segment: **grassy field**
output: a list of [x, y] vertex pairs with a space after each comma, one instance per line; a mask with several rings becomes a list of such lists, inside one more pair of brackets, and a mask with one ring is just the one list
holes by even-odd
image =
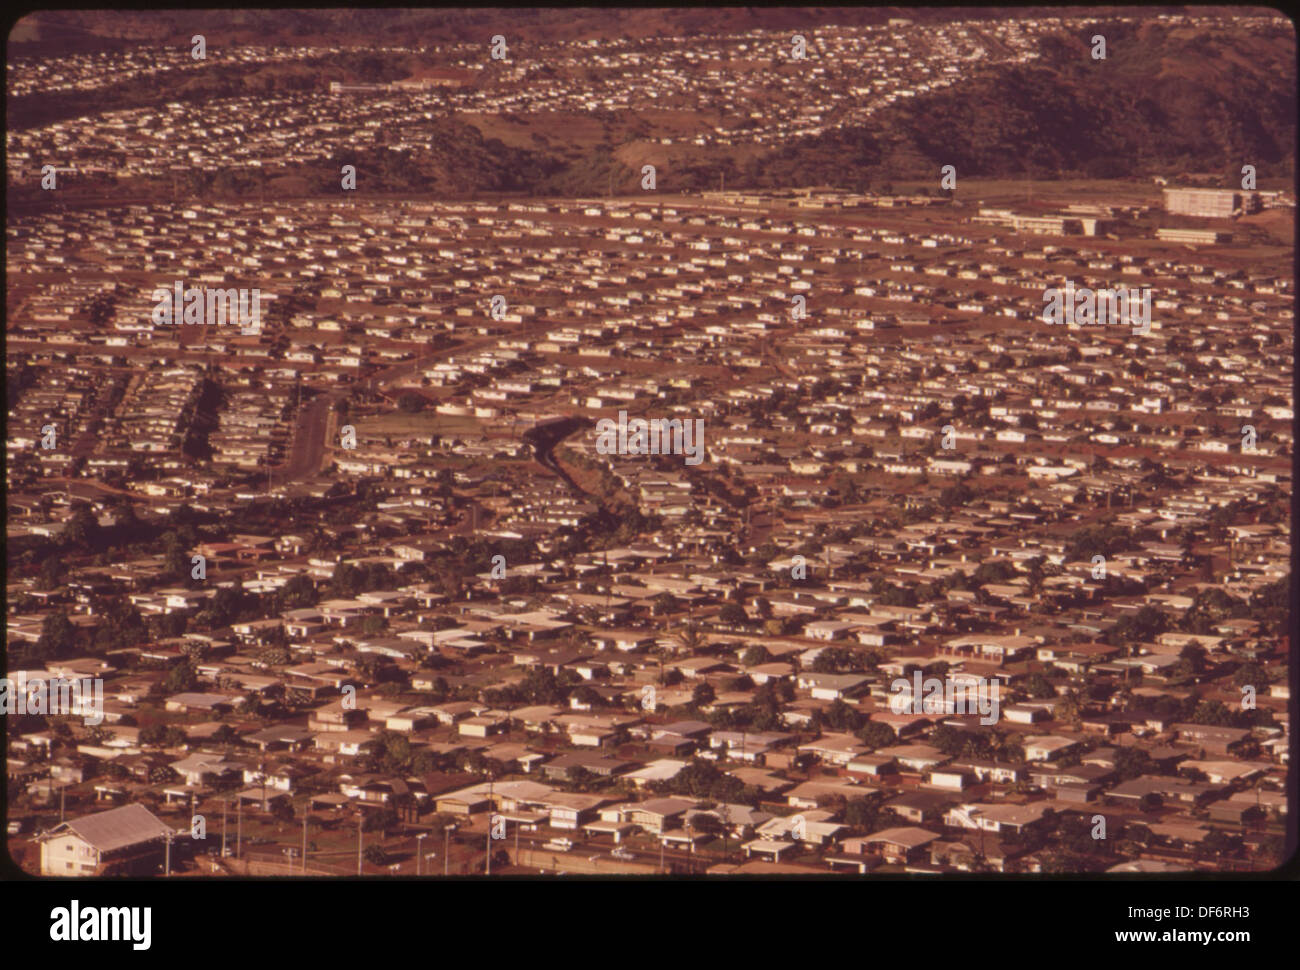
[[[1060, 203], [1157, 204], [1161, 200], [1160, 188], [1150, 179], [1047, 180], [1002, 178], [996, 179], [964, 178], [958, 170], [955, 197], [967, 203], [979, 200], [991, 205], [1023, 204], [1027, 201]], [[895, 194], [914, 194], [926, 188], [932, 195], [938, 193], [940, 175], [936, 172], [933, 178], [921, 181], [892, 181]]]
[[359, 435], [374, 434], [397, 437], [436, 434], [484, 434], [487, 427], [477, 418], [435, 414], [431, 409], [415, 414], [397, 411], [386, 414], [357, 419], [354, 423], [357, 427]]

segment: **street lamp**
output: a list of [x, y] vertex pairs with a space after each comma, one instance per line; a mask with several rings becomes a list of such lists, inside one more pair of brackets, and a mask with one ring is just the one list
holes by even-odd
[[449, 855], [449, 836], [451, 832], [457, 830], [457, 825], [449, 825], [444, 828], [444, 876], [448, 875]]
[[416, 854], [417, 870], [416, 874], [418, 877], [421, 873], [421, 866], [422, 840], [427, 837], [428, 833], [421, 833], [416, 836], [417, 845]]
[[363, 836], [363, 826], [364, 812], [359, 812], [358, 817], [357, 873], [358, 876], [362, 875], [363, 867], [363, 856], [362, 852]]

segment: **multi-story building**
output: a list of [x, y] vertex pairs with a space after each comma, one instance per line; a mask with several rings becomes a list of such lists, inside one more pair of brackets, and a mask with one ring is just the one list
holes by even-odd
[[1260, 210], [1260, 200], [1257, 193], [1215, 189], [1167, 188], [1164, 191], [1166, 211], [1173, 214], [1210, 218], [1229, 218], [1239, 211], [1247, 215]]

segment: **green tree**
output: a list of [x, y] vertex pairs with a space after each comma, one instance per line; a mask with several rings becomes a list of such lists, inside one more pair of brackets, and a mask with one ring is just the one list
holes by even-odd
[[175, 694], [193, 690], [198, 681], [197, 673], [193, 663], [187, 658], [174, 666], [163, 679], [162, 684], [164, 691], [168, 694]]
[[426, 400], [422, 395], [412, 392], [406, 392], [399, 396], [398, 401], [398, 405], [399, 409], [406, 413], [411, 414], [417, 413], [423, 410], [426, 404]]
[[1254, 686], [1258, 690], [1270, 683], [1271, 678], [1266, 669], [1258, 663], [1246, 663], [1237, 668], [1233, 675], [1233, 682], [1237, 687]]
[[748, 621], [748, 617], [743, 607], [735, 603], [726, 603], [720, 610], [718, 616], [720, 622], [732, 626], [744, 626]]
[[858, 731], [858, 736], [867, 747], [873, 750], [893, 744], [897, 739], [895, 732], [889, 725], [875, 721], [869, 721]]
[[1132, 780], [1150, 772], [1152, 767], [1148, 753], [1144, 750], [1136, 747], [1121, 747], [1116, 749], [1115, 760], [1115, 769], [1121, 780]]
[[1220, 701], [1205, 700], [1198, 704], [1192, 715], [1192, 723], [1217, 726], [1233, 726], [1235, 722], [1234, 714]]
[[1029, 675], [1023, 683], [1023, 688], [1029, 697], [1043, 699], [1056, 697], [1056, 690], [1042, 673], [1035, 672]]

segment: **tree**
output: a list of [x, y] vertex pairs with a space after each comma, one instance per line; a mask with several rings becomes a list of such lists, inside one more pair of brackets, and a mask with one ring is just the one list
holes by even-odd
[[847, 801], [844, 812], [844, 823], [857, 830], [870, 832], [876, 829], [880, 818], [880, 796], [874, 794], [865, 798], [857, 798]]
[[930, 743], [946, 755], [953, 756], [959, 755], [965, 746], [966, 738], [965, 733], [952, 726], [941, 724], [932, 731], [930, 737]]
[[693, 830], [703, 834], [718, 837], [724, 833], [725, 825], [721, 818], [713, 812], [695, 812], [690, 817], [690, 823]]
[[459, 821], [458, 817], [449, 813], [442, 812], [438, 812], [429, 819], [428, 824], [434, 834], [442, 834], [444, 830], [458, 825]]
[[852, 671], [856, 672], [859, 668], [858, 660], [852, 652], [845, 648], [835, 647], [827, 647], [819, 652], [812, 663], [812, 671], [818, 673], [839, 673], [845, 671]]
[[866, 746], [872, 750], [892, 744], [897, 739], [894, 730], [889, 725], [875, 721], [870, 721], [858, 732], [858, 736]]
[[285, 647], [277, 646], [271, 646], [264, 648], [258, 652], [257, 657], [259, 662], [268, 666], [282, 665], [290, 662], [291, 658], [289, 651]]
[[42, 561], [39, 575], [41, 588], [45, 590], [51, 590], [63, 583], [65, 570], [61, 559], [56, 556], [49, 556]]
[[198, 679], [196, 670], [192, 661], [187, 658], [172, 668], [164, 678], [162, 684], [165, 693], [170, 694], [180, 693], [192, 690], [196, 686]]
[[397, 814], [392, 808], [385, 806], [379, 810], [367, 813], [362, 824], [362, 831], [367, 832], [378, 831], [385, 834], [388, 829], [397, 824], [398, 820]]
[[713, 703], [716, 698], [716, 693], [713, 687], [707, 683], [701, 683], [695, 687], [692, 693], [692, 703], [696, 708], [707, 706]]
[[67, 521], [62, 537], [65, 542], [76, 546], [87, 547], [95, 545], [100, 535], [100, 527], [97, 519], [91, 510], [82, 504]]
[[1146, 751], [1135, 747], [1121, 747], [1116, 750], [1115, 759], [1115, 769], [1121, 780], [1127, 781], [1137, 778], [1147, 773], [1151, 767], [1150, 758]]
[[60, 608], [47, 616], [42, 623], [42, 632], [37, 641], [35, 652], [37, 657], [45, 659], [60, 659], [66, 657], [75, 649], [77, 641], [77, 633], [66, 612]]
[[659, 614], [668, 614], [674, 612], [679, 608], [677, 599], [670, 592], [664, 592], [654, 597], [651, 602], [652, 606], [652, 613]]
[[1206, 668], [1207, 654], [1205, 648], [1195, 643], [1190, 643], [1182, 648], [1179, 655], [1180, 659], [1187, 662], [1193, 673], [1198, 674], [1202, 673]]
[[1077, 730], [1081, 720], [1083, 709], [1083, 702], [1077, 690], [1068, 690], [1064, 696], [1061, 702], [1055, 709], [1055, 714], [1057, 719], [1071, 724]]
[[568, 770], [567, 775], [568, 780], [575, 790], [581, 792], [586, 792], [598, 778], [594, 773], [580, 765], [575, 765]]
[[1115, 635], [1123, 640], [1134, 642], [1151, 640], [1168, 629], [1168, 617], [1157, 608], [1148, 605], [1143, 607], [1134, 614], [1125, 614], [1118, 621], [1114, 629]]
[[1029, 675], [1023, 684], [1023, 688], [1030, 697], [1042, 699], [1056, 697], [1056, 690], [1042, 673], [1036, 672]]
[[169, 581], [173, 582], [190, 580], [192, 574], [191, 559], [179, 545], [174, 545], [165, 553], [164, 562], [164, 571]]
[[288, 610], [312, 607], [319, 601], [319, 595], [311, 578], [305, 574], [299, 574], [291, 579], [279, 590], [278, 597], [281, 610]]
[[421, 395], [411, 392], [406, 392], [399, 396], [398, 401], [398, 407], [404, 412], [410, 414], [418, 413], [423, 410], [426, 404], [425, 398]]
[[822, 720], [825, 725], [836, 731], [847, 732], [853, 732], [859, 729], [863, 718], [861, 714], [838, 697], [829, 706], [822, 715]]
[[178, 747], [186, 743], [187, 735], [181, 728], [158, 724], [154, 724], [141, 729], [139, 735], [139, 739], [142, 745], [156, 747]]
[[720, 610], [718, 616], [720, 622], [732, 626], [742, 626], [748, 622], [748, 616], [743, 608], [739, 605], [735, 603], [726, 603]]
[[1231, 726], [1236, 722], [1233, 713], [1222, 702], [1206, 700], [1199, 703], [1193, 713], [1191, 719], [1193, 723], [1205, 725], [1222, 726]]
[[1233, 673], [1233, 682], [1237, 687], [1254, 686], [1258, 690], [1270, 682], [1270, 676], [1263, 666], [1257, 663], [1244, 663]]

